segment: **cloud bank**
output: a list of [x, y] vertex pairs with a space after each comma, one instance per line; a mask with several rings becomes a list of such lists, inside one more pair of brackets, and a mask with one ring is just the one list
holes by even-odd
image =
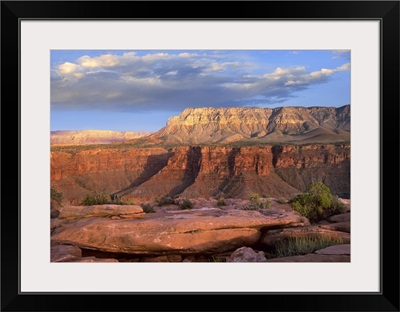
[[314, 85], [328, 82], [336, 73], [350, 70], [350, 63], [345, 63], [335, 68], [322, 68], [310, 72], [305, 66], [279, 67], [269, 70], [264, 70], [255, 63], [250, 61], [233, 59], [226, 55], [218, 53], [152, 53], [140, 55], [134, 52], [126, 52], [121, 55], [105, 54], [94, 57], [86, 55], [73, 61], [55, 65], [51, 74], [51, 98], [52, 108], [75, 109], [126, 110], [179, 110], [189, 107], [218, 106], [218, 107], [243, 105], [254, 106], [281, 103], [294, 96], [299, 91], [304, 90]]

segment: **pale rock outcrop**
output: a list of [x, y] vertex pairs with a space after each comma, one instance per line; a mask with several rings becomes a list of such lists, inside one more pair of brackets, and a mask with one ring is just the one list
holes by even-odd
[[180, 114], [169, 119], [166, 126], [149, 137], [150, 140], [159, 140], [170, 143], [192, 144], [215, 143], [226, 143], [238, 141], [279, 142], [294, 142], [298, 140], [306, 140], [310, 142], [319, 142], [328, 140], [332, 142], [339, 141], [350, 141], [350, 106], [344, 106], [339, 108], [329, 107], [312, 107], [308, 108], [302, 107], [256, 108], [241, 107], [219, 108], [187, 108]]
[[51, 131], [51, 144], [64, 145], [72, 145], [95, 144], [108, 144], [112, 143], [125, 141], [150, 135], [151, 132], [142, 131], [136, 132], [124, 132], [105, 130], [63, 130], [61, 131]]

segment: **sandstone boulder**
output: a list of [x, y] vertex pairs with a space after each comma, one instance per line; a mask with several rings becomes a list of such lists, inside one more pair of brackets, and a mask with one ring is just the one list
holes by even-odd
[[60, 208], [60, 210], [58, 218], [70, 220], [75, 219], [95, 217], [109, 217], [116, 216], [129, 219], [136, 218], [140, 218], [144, 216], [143, 210], [140, 206], [136, 205], [117, 205], [107, 204], [105, 205], [79, 206], [68, 206]]
[[335, 215], [327, 219], [330, 222], [336, 223], [341, 222], [350, 222], [350, 213], [345, 213], [341, 214]]
[[265, 255], [263, 251], [255, 252], [252, 248], [248, 247], [241, 247], [234, 251], [231, 255], [227, 260], [227, 262], [265, 262], [266, 260]]
[[207, 210], [198, 210], [178, 211], [174, 213], [157, 216], [147, 216], [143, 219], [125, 220], [116, 220], [100, 218], [89, 218], [74, 220], [63, 226], [55, 229], [51, 238], [53, 242], [73, 244], [84, 248], [110, 252], [119, 252], [133, 254], [151, 255], [184, 254], [210, 254], [233, 250], [243, 246], [252, 246], [258, 241], [261, 235], [261, 230], [265, 231], [270, 228], [278, 228], [286, 226], [302, 226], [304, 220], [301, 216], [291, 213], [285, 213], [266, 216], [256, 211], [226, 210], [227, 211], [213, 209]]

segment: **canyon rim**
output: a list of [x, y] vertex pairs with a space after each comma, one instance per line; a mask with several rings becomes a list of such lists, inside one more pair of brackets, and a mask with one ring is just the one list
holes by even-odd
[[260, 51], [234, 50], [102, 51], [57, 50], [51, 52], [51, 70], [50, 217], [51, 262], [350, 262], [350, 168], [351, 160], [350, 131], [351, 117], [350, 94], [350, 50], [282, 50]]

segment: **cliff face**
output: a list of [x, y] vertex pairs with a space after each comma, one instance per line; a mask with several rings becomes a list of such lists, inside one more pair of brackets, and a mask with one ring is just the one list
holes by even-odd
[[102, 130], [78, 130], [74, 131], [51, 131], [51, 145], [74, 145], [97, 144], [107, 144], [116, 142], [120, 142], [137, 138], [150, 135], [152, 133], [150, 132], [141, 131], [137, 132], [122, 132]]
[[179, 115], [170, 118], [164, 128], [150, 136], [149, 139], [158, 142], [185, 144], [229, 143], [239, 141], [263, 143], [278, 142], [317, 143], [350, 142], [350, 105], [338, 108], [330, 107], [313, 107], [309, 108], [299, 107], [283, 107], [271, 109], [265, 108], [246, 108], [242, 107], [224, 108], [187, 108]]
[[310, 184], [318, 181], [322, 181], [331, 189], [332, 193], [336, 194], [341, 197], [346, 198], [350, 198], [350, 144], [342, 144], [338, 145], [330, 144], [321, 145], [315, 144], [300, 146], [295, 145], [276, 147], [274, 165], [275, 171], [279, 177], [297, 189], [305, 191]]
[[288, 197], [300, 191], [304, 191], [311, 182], [322, 181], [331, 188], [333, 192], [341, 196], [348, 196], [350, 192], [350, 144], [311, 144], [303, 146], [283, 145], [269, 145], [244, 147], [222, 146], [179, 146], [169, 150], [162, 148], [136, 148], [130, 147], [95, 149], [88, 149], [74, 152], [52, 151], [51, 156], [51, 184], [63, 193], [66, 200], [77, 203], [91, 190], [103, 191], [121, 196], [154, 200], [155, 197], [170, 196], [207, 197], [222, 194], [227, 197], [235, 197], [248, 198], [252, 192], [265, 193], [270, 196], [278, 197], [283, 196]]
[[170, 156], [169, 152], [163, 148], [141, 149], [115, 149], [107, 148], [103, 149], [97, 148], [95, 149], [84, 149], [80, 151], [53, 151], [50, 156], [51, 170], [51, 184], [58, 189], [63, 192], [65, 199], [70, 202], [76, 204], [80, 203], [84, 196], [91, 191], [104, 191], [108, 193], [113, 193], [122, 190], [128, 186], [141, 184], [165, 166]]

